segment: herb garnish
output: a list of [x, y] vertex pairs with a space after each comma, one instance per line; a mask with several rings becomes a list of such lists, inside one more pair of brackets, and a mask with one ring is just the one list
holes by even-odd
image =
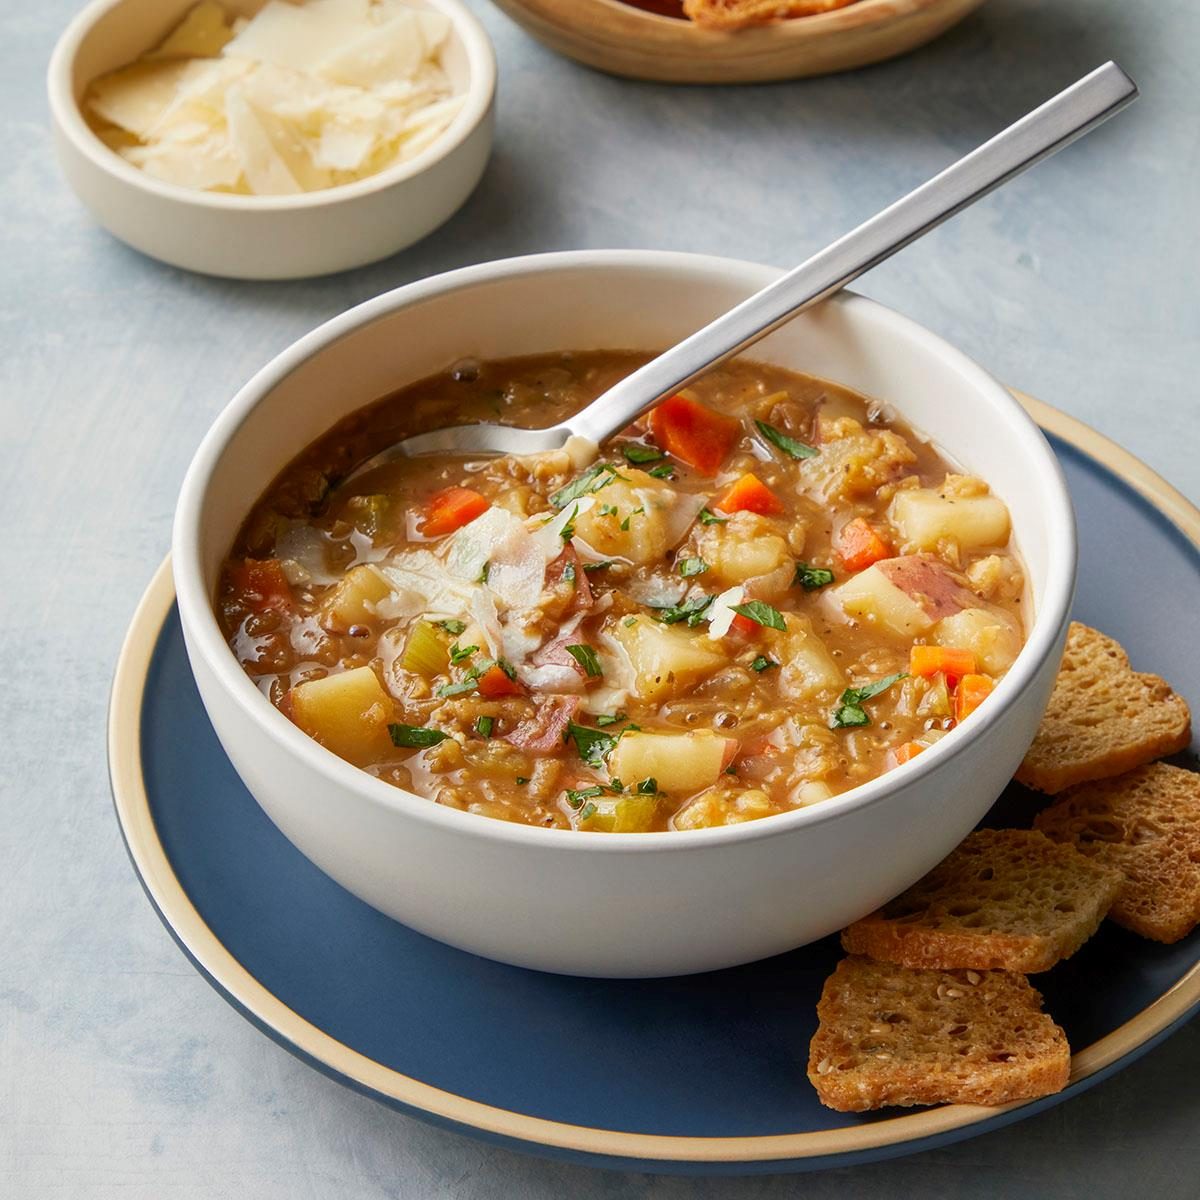
[[466, 625], [463, 621], [456, 619], [447, 619], [434, 623], [440, 628], [452, 636], [457, 636], [463, 633], [466, 629]]
[[598, 514], [600, 516], [615, 516], [618, 512], [617, 506], [607, 503], [599, 505]]
[[752, 670], [759, 673], [769, 669], [778, 667], [779, 663], [763, 655], [759, 655], [750, 664]]
[[655, 447], [638, 443], [627, 443], [621, 446], [622, 454], [629, 463], [634, 465], [657, 462], [665, 458], [665, 453]]
[[574, 584], [576, 579], [576, 571], [573, 563], [568, 562], [563, 568], [561, 578], [563, 581]]
[[727, 522], [729, 518], [718, 516], [705, 506], [699, 512], [698, 517], [702, 525], [722, 524]]
[[600, 714], [595, 717], [596, 724], [601, 727], [606, 727], [628, 718], [624, 712], [619, 712], [615, 714]]
[[446, 739], [449, 735], [442, 731], [428, 727], [420, 727], [399, 723], [389, 723], [388, 729], [393, 745], [397, 747], [410, 748], [423, 748], [435, 745]]
[[767, 423], [756, 419], [755, 424], [758, 431], [764, 438], [793, 459], [806, 459], [818, 455], [817, 449], [793, 438]]
[[595, 804], [589, 801], [580, 812], [580, 822], [586, 821], [596, 814], [597, 809]]
[[658, 795], [658, 789], [657, 780], [653, 777], [648, 777], [637, 784], [635, 789], [638, 794], [647, 795]]
[[589, 563], [584, 565], [584, 571], [588, 573], [601, 571], [613, 566], [613, 560], [604, 560], [597, 562]]
[[574, 535], [575, 529], [575, 521], [578, 514], [578, 505], [576, 504], [572, 510], [566, 522], [560, 528], [560, 536], [563, 542], [569, 542]]
[[582, 789], [566, 789], [566, 796], [568, 804], [573, 808], [578, 809], [582, 806], [585, 800], [603, 795], [604, 787], [597, 785]]
[[688, 578], [704, 573], [709, 569], [708, 565], [701, 557], [689, 557], [678, 561], [678, 572], [681, 577]]
[[832, 729], [861, 727], [870, 724], [870, 717], [862, 706], [867, 701], [877, 696], [907, 676], [907, 672], [901, 672], [886, 677], [860, 688], [849, 688], [844, 691], [837, 707], [834, 711], [831, 724]]
[[597, 653], [589, 644], [573, 644], [565, 647], [567, 653], [571, 655], [583, 669], [587, 677], [592, 678], [602, 677], [603, 671]]
[[475, 724], [475, 731], [482, 737], [486, 739], [490, 738], [492, 734], [494, 726], [494, 718], [485, 715], [479, 717]]
[[630, 528], [630, 524], [632, 517], [646, 512], [644, 506], [640, 506], [632, 511], [628, 515], [620, 524], [621, 531], [628, 531]]
[[673, 480], [675, 476], [674, 467], [669, 463], [665, 463], [652, 469], [647, 473], [652, 477], [658, 479]]
[[450, 647], [449, 656], [451, 664], [457, 665], [469, 658], [479, 650], [479, 645], [470, 645], [465, 647], [461, 647], [456, 643]]
[[752, 600], [742, 604], [731, 606], [732, 611], [762, 626], [786, 632], [786, 624], [781, 613], [771, 605], [759, 600]]
[[579, 755], [587, 764], [598, 768], [603, 767], [605, 759], [616, 745], [617, 737], [597, 729], [594, 729], [569, 721], [564, 740], [573, 740]]
[[812, 591], [833, 583], [835, 578], [833, 572], [824, 568], [813, 567], [806, 563], [797, 562], [792, 586], [801, 586], [807, 591]]
[[560, 509], [590, 493], [594, 493], [618, 479], [626, 479], [612, 464], [602, 461], [594, 464], [576, 479], [549, 497], [553, 508]]
[[460, 681], [440, 686], [435, 693], [438, 698], [448, 698], [473, 692], [477, 689], [477, 681], [478, 677], [473, 671], [468, 677]]
[[653, 611], [654, 618], [662, 623], [670, 625], [685, 621], [689, 627], [695, 627], [703, 618], [706, 611], [716, 598], [712, 594], [695, 597], [680, 604], [658, 608]]

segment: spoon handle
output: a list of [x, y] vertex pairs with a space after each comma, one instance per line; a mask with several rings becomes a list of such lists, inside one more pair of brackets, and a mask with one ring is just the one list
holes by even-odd
[[1034, 110], [913, 191], [822, 250], [807, 261], [634, 372], [560, 427], [600, 444], [652, 406], [767, 335], [805, 309], [819, 303], [936, 226], [1111, 117], [1138, 96], [1137, 86], [1121, 68], [1110, 61]]

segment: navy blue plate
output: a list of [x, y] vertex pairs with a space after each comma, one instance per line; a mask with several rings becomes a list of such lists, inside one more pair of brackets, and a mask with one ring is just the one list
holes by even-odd
[[[695, 1172], [804, 1170], [881, 1158], [943, 1144], [1027, 1116], [1090, 1086], [1166, 1036], [1200, 1006], [1200, 931], [1173, 947], [1154, 945], [1108, 925], [1071, 960], [1035, 981], [1077, 1052], [1072, 1084], [1058, 1097], [996, 1111], [956, 1106], [921, 1112], [849, 1116], [822, 1109], [804, 1075], [819, 989], [840, 955], [835, 938], [752, 966], [689, 978], [630, 982], [564, 978], [503, 966], [429, 940], [367, 907], [314, 867], [278, 832], [245, 790], [215, 739], [192, 680], [166, 574], [152, 588], [133, 626], [114, 690], [110, 751], [118, 811], [135, 866], [168, 929], [215, 988], [267, 1033], [321, 1070], [402, 1110], [511, 1145], [603, 1165]], [[1143, 492], [1160, 488], [1155, 505], [1107, 467], [1061, 438], [1054, 438], [1079, 513], [1082, 557], [1077, 616], [1123, 641], [1138, 668], [1159, 672], [1187, 691], [1200, 677], [1200, 614], [1170, 601], [1196, 591], [1200, 553], [1183, 531], [1200, 513], [1096, 435], [1053, 413], [1055, 427], [1132, 472]], [[1014, 785], [992, 811], [987, 823], [1028, 825], [1038, 801]], [[604, 916], [580, 913], [580, 935]]]

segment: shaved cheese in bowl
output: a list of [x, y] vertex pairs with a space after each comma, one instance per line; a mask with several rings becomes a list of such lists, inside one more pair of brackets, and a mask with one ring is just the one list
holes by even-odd
[[463, 105], [440, 61], [452, 23], [442, 12], [409, 7], [400, 0], [269, 0], [251, 20], [234, 19], [213, 0], [201, 0], [159, 46], [133, 64], [99, 77], [88, 88], [83, 109], [98, 136], [124, 160], [162, 181], [194, 189], [250, 195], [287, 195], [321, 190], [362, 180], [417, 156], [446, 132]]

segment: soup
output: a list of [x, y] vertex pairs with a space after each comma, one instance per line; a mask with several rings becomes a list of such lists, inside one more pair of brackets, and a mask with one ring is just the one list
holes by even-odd
[[727, 364], [653, 410], [590, 457], [559, 450], [528, 458], [432, 456], [401, 461], [336, 486], [356, 464], [408, 433], [471, 420], [540, 427], [560, 422], [645, 361], [643, 354], [588, 352], [481, 363], [467, 362], [401, 390], [340, 422], [284, 470], [250, 513], [223, 568], [216, 608], [234, 654], [272, 703], [327, 749], [389, 783], [455, 809], [539, 826], [599, 832], [686, 830], [747, 821], [817, 804], [910, 761], [983, 704], [1024, 644], [1023, 571], [1011, 542], [1008, 510], [983, 480], [959, 473], [885, 405], [823, 380], [757, 362]]

